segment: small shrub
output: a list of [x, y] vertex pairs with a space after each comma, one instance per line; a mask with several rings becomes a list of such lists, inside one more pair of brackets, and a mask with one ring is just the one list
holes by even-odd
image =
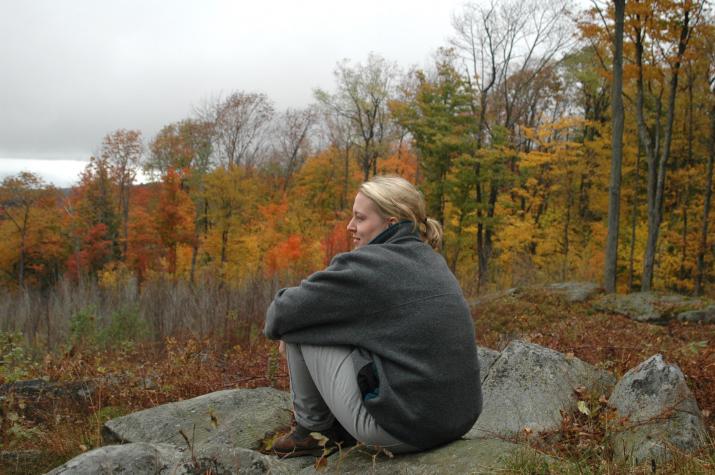
[[278, 345], [273, 345], [269, 350], [267, 362], [266, 367], [266, 377], [271, 387], [275, 387], [277, 382], [277, 378], [280, 367], [280, 361], [281, 355], [279, 354]]
[[148, 326], [145, 321], [141, 318], [138, 305], [135, 304], [122, 307], [112, 313], [108, 326], [99, 332], [98, 339], [101, 345], [107, 349], [116, 345], [124, 345], [128, 342], [133, 342], [144, 338], [148, 332]]
[[70, 344], [76, 347], [89, 348], [96, 347], [98, 334], [97, 327], [96, 308], [93, 306], [89, 306], [80, 310], [70, 318]]
[[24, 344], [24, 339], [21, 333], [17, 332], [0, 332], [0, 381], [11, 382], [27, 378], [32, 361]]

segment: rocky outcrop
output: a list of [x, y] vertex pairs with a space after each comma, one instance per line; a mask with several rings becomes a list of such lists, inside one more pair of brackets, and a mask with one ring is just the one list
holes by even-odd
[[79, 412], [86, 412], [90, 402], [96, 394], [97, 384], [92, 381], [58, 382], [53, 382], [42, 379], [32, 379], [34, 380], [17, 381], [0, 385], [0, 418], [2, 414], [1, 404], [6, 400], [22, 401], [22, 404], [15, 404], [15, 411], [26, 421], [40, 424], [48, 422], [47, 418], [51, 416], [58, 405], [73, 408]]
[[539, 345], [513, 340], [502, 352], [491, 368], [482, 386], [484, 404], [482, 414], [466, 438], [495, 437], [512, 437], [526, 432], [537, 433], [558, 429], [562, 421], [561, 411], [574, 411], [578, 402], [574, 389], [584, 387], [587, 391], [608, 394], [609, 389], [615, 382], [613, 376], [574, 357], [570, 357]]
[[527, 298], [535, 293], [554, 296], [568, 303], [578, 303], [587, 301], [600, 294], [603, 290], [599, 285], [591, 282], [583, 282], [576, 281], [572, 282], [563, 282], [537, 286], [517, 287], [501, 291], [487, 293], [471, 299], [468, 302], [471, 307], [488, 304], [499, 300], [511, 298], [518, 299], [523, 298]]
[[96, 383], [89, 381], [83, 381], [63, 383], [57, 382], [50, 382], [43, 379], [32, 379], [34, 380], [18, 381], [0, 385], [0, 398], [11, 393], [17, 396], [32, 400], [38, 400], [50, 396], [55, 399], [65, 399], [86, 402], [94, 395]]
[[618, 429], [613, 438], [614, 457], [618, 460], [626, 460], [636, 464], [651, 460], [658, 462], [668, 458], [671, 448], [688, 452], [701, 447], [705, 440], [706, 430], [698, 405], [686, 383], [683, 373], [677, 366], [665, 364], [662, 356], [658, 353], [626, 373], [616, 386], [609, 400], [609, 404], [616, 408], [619, 416], [625, 420], [625, 426]]
[[544, 288], [547, 292], [558, 296], [569, 303], [575, 303], [584, 302], [599, 294], [603, 289], [597, 284], [590, 282], [563, 282], [546, 285]]
[[188, 400], [163, 405], [111, 420], [104, 424], [102, 433], [105, 443], [132, 442], [167, 443], [186, 448], [188, 439], [195, 450], [208, 446], [240, 447], [251, 449], [258, 449], [267, 429], [290, 426], [291, 417], [291, 407], [288, 393], [270, 388], [259, 388], [252, 390], [231, 390], [219, 391]]
[[705, 302], [695, 298], [672, 294], [659, 294], [651, 292], [638, 292], [629, 294], [610, 294], [602, 296], [594, 302], [594, 306], [597, 310], [620, 314], [636, 321], [657, 324], [663, 324], [685, 312], [699, 309], [704, 306]]
[[479, 346], [477, 348], [478, 355], [478, 359], [480, 366], [480, 377], [483, 384], [490, 370], [493, 365], [498, 359], [500, 354], [498, 351], [483, 347]]
[[358, 448], [345, 454], [334, 454], [327, 459], [324, 467], [318, 473], [312, 466], [304, 468], [301, 474], [332, 473], [348, 475], [362, 475], [366, 473], [381, 475], [403, 474], [420, 475], [483, 474], [492, 474], [501, 472], [509, 461], [521, 456], [544, 458], [544, 456], [526, 446], [498, 439], [481, 439], [477, 440], [460, 440], [446, 446], [426, 452], [402, 455], [391, 458], [383, 455], [375, 456], [374, 452]]
[[[512, 442], [527, 434], [548, 433], [560, 427], [563, 413], [575, 411], [579, 400], [577, 392], [608, 395], [615, 382], [613, 376], [578, 359], [531, 343], [513, 341], [501, 352], [478, 347], [483, 381], [484, 405], [482, 415], [462, 440], [425, 452], [392, 457], [380, 455], [359, 446], [331, 455], [321, 462], [320, 473], [407, 473], [416, 474], [493, 473], [505, 470], [523, 457], [547, 464], [549, 459], [525, 445]], [[108, 445], [83, 454], [50, 472], [54, 474], [132, 473], [139, 474], [245, 473], [249, 474], [316, 473], [312, 456], [281, 460], [256, 451], [266, 432], [279, 430], [290, 424], [290, 403], [288, 393], [269, 388], [220, 391], [184, 401], [164, 405], [112, 420], [105, 424], [104, 435], [106, 443], [121, 442], [125, 445]], [[608, 401], [627, 424], [618, 429], [610, 442], [617, 457], [635, 463], [666, 458], [668, 449], [692, 450], [700, 446], [705, 430], [699, 410], [678, 367], [664, 364], [661, 355], [656, 355], [626, 374], [616, 386]]]
[[136, 443], [125, 445], [112, 445], [93, 450], [75, 458], [49, 472], [47, 475], [103, 473], [134, 473], [138, 474], [161, 473], [170, 473], [169, 470], [179, 463], [182, 454], [178, 447], [167, 444]]
[[306, 464], [290, 464], [248, 449], [235, 448], [218, 452], [203, 449], [193, 453], [170, 444], [153, 444], [140, 442], [122, 445], [110, 445], [90, 451], [52, 470], [48, 475], [65, 475], [107, 473], [125, 473], [135, 475], [173, 474], [180, 475], [189, 475], [209, 473], [219, 475], [244, 474], [285, 474], [294, 473]]
[[695, 310], [685, 311], [678, 314], [677, 317], [678, 320], [684, 322], [699, 323], [703, 323], [710, 324], [715, 323], [715, 305], [709, 305], [706, 307], [701, 309]]

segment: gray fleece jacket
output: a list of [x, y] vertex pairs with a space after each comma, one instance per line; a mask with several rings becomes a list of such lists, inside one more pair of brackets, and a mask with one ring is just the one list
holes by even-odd
[[325, 270], [314, 273], [295, 287], [280, 289], [268, 310], [264, 332], [269, 339], [281, 339], [290, 343], [321, 345], [349, 345], [357, 348], [355, 360], [356, 370], [373, 363], [379, 382], [379, 389], [364, 401], [367, 410], [386, 431], [400, 440], [421, 449], [431, 448], [457, 439], [470, 429], [481, 412], [482, 398], [474, 329], [469, 309], [456, 279], [450, 271], [441, 255], [419, 239], [411, 222], [402, 222], [390, 228], [386, 242], [361, 247], [353, 251], [336, 255]]

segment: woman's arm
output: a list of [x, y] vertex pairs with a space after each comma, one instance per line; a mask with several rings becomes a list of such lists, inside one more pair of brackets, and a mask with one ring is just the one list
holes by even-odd
[[344, 254], [336, 257], [328, 268], [313, 274], [301, 282], [299, 286], [281, 289], [276, 295], [267, 312], [264, 333], [269, 339], [279, 339], [285, 334], [311, 327], [319, 327], [325, 324], [339, 324], [343, 321], [353, 319], [360, 311], [364, 310], [365, 291], [365, 282], [358, 278], [352, 267], [351, 259]]

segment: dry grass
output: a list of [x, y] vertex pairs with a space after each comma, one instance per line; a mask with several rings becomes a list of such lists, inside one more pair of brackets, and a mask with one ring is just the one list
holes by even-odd
[[128, 346], [118, 350], [66, 353], [57, 356], [47, 355], [41, 365], [29, 369], [28, 378], [44, 378], [61, 384], [76, 381], [91, 381], [93, 389], [87, 398], [73, 398], [71, 392], [60, 394], [45, 394], [38, 398], [29, 397], [10, 391], [2, 402], [2, 423], [0, 430], [1, 449], [7, 451], [42, 451], [42, 458], [30, 466], [26, 465], [0, 467], [0, 473], [41, 473], [83, 452], [102, 445], [101, 427], [106, 420], [128, 413], [168, 402], [186, 399], [222, 389], [272, 386], [286, 390], [288, 385], [287, 370], [284, 362], [279, 359], [274, 343], [257, 336], [226, 350], [213, 343], [210, 338], [199, 340], [192, 338], [167, 338], [164, 345], [146, 345]]
[[[208, 322], [201, 333], [200, 328], [172, 327], [173, 336], [145, 339], [141, 342], [101, 345], [95, 342], [64, 344], [49, 352], [36, 348], [24, 349], [15, 341], [14, 375], [22, 379], [43, 378], [61, 385], [79, 381], [91, 381], [94, 389], [85, 400], [49, 394], [33, 399], [9, 391], [1, 401], [0, 450], [32, 455], [27, 463], [0, 461], [0, 473], [40, 473], [101, 444], [101, 425], [108, 419], [137, 410], [226, 388], [270, 386], [288, 389], [287, 370], [273, 343], [261, 336], [262, 322], [260, 318], [267, 302], [262, 290], [246, 318], [225, 319], [219, 310], [213, 313], [216, 322], [230, 322], [230, 329]], [[698, 325], [678, 323], [662, 326], [637, 323], [623, 317], [592, 311], [590, 304], [566, 304], [558, 298], [535, 290], [523, 293], [518, 298], [504, 296], [479, 305], [474, 312], [479, 344], [501, 350], [511, 339], [520, 338], [568, 353], [620, 375], [655, 353], [662, 353], [668, 362], [677, 364], [683, 371], [706, 418], [706, 425], [714, 434], [715, 384], [715, 325]], [[597, 395], [582, 395], [591, 410], [590, 417], [580, 413], [566, 415], [556, 437], [533, 439], [534, 446], [551, 457], [548, 463], [527, 457], [511, 460], [512, 473], [652, 473], [652, 467], [626, 467], [613, 463], [605, 442], [614, 414]], [[715, 473], [715, 446], [711, 445], [698, 454], [676, 454], [672, 462], [656, 468], [656, 473]], [[162, 304], [188, 305], [187, 301], [170, 295], [190, 295], [187, 289], [153, 289], [155, 297], [163, 295]], [[8, 359], [0, 369], [0, 383], [7, 382]], [[165, 309], [163, 319], [181, 310]], [[63, 336], [69, 342], [71, 332]]]
[[[594, 311], [589, 303], [569, 304], [556, 296], [536, 289], [525, 291], [516, 297], [504, 296], [490, 300], [476, 308], [474, 313], [479, 344], [501, 350], [513, 339], [523, 339], [567, 353], [612, 372], [618, 377], [656, 353], [662, 353], [667, 362], [678, 365], [682, 370], [704, 416], [706, 425], [711, 434], [715, 433], [715, 325], [709, 325], [675, 322], [662, 326], [634, 322], [626, 317]], [[673, 460], [660, 466], [626, 466], [613, 462], [606, 440], [617, 428], [614, 411], [600, 395], [582, 394], [582, 398], [590, 410], [590, 414], [564, 414], [561, 428], [555, 433], [531, 440], [532, 446], [551, 457], [549, 462], [526, 456], [511, 461], [511, 473], [599, 474], [642, 473], [715, 474], [715, 444], [712, 440], [697, 454], [684, 454], [674, 450]]]

